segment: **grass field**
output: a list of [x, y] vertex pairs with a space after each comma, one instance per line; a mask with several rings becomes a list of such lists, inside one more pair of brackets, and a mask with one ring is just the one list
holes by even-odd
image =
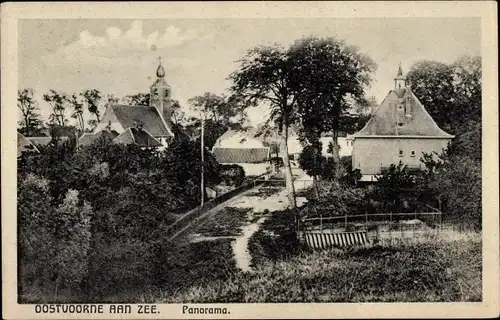
[[293, 241], [286, 223], [290, 216], [283, 213], [274, 213], [271, 217], [253, 237], [250, 247], [255, 271], [250, 273], [243, 273], [236, 270], [225, 274], [223, 278], [213, 279], [202, 284], [183, 288], [174, 294], [155, 295], [153, 301], [163, 303], [187, 302], [196, 303], [225, 302], [406, 302], [416, 302], [481, 301], [481, 268], [481, 235], [476, 233], [464, 233], [456, 234], [452, 237], [430, 237], [410, 243], [382, 243], [362, 248], [340, 249], [318, 252], [310, 252], [300, 247], [298, 243]]

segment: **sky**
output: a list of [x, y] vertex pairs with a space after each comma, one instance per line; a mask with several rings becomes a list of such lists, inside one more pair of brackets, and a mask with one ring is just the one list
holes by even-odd
[[[242, 58], [247, 50], [255, 46], [277, 43], [286, 47], [304, 36], [335, 37], [358, 47], [361, 52], [371, 57], [379, 65], [373, 76], [374, 81], [366, 93], [376, 98], [379, 103], [394, 85], [393, 80], [400, 62], [405, 73], [416, 62], [422, 60], [433, 60], [449, 63], [464, 55], [481, 55], [481, 26], [478, 18], [287, 18], [266, 19], [201, 19], [121, 20], [97, 19], [19, 20], [18, 31], [18, 89], [34, 88], [44, 119], [48, 119], [50, 108], [41, 96], [51, 89], [68, 93], [76, 93], [95, 88], [106, 94], [113, 94], [119, 97], [140, 92], [147, 92], [156, 77], [155, 73], [160, 55], [166, 71], [166, 80], [171, 85], [173, 98], [178, 100], [183, 108], [188, 108], [188, 99], [206, 92], [224, 94], [229, 87], [228, 75], [238, 69], [238, 59]], [[266, 114], [266, 106], [260, 106], [249, 111], [250, 120], [254, 123], [262, 121]]]

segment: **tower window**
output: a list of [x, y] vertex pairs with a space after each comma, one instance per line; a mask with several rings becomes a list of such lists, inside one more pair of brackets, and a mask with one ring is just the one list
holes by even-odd
[[399, 156], [402, 157], [403, 155], [403, 150], [399, 150]]
[[411, 151], [411, 156], [414, 157], [416, 156], [416, 152], [414, 151], [415, 150]]

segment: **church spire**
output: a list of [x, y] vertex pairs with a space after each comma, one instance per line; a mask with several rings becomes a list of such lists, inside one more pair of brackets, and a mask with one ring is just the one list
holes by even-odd
[[161, 63], [161, 57], [158, 57], [159, 63], [156, 73], [157, 77], [160, 78], [164, 78], [165, 76], [165, 71]]
[[397, 74], [395, 78], [394, 77], [395, 85], [395, 89], [398, 89], [405, 88], [406, 84], [406, 78], [407, 77], [403, 76], [403, 72], [401, 63], [400, 61]]

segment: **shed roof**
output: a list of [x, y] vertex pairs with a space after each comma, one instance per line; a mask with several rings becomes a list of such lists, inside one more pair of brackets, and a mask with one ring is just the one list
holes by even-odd
[[269, 158], [270, 147], [256, 148], [226, 148], [214, 147], [212, 152], [216, 159], [220, 163], [261, 163], [267, 161]]

